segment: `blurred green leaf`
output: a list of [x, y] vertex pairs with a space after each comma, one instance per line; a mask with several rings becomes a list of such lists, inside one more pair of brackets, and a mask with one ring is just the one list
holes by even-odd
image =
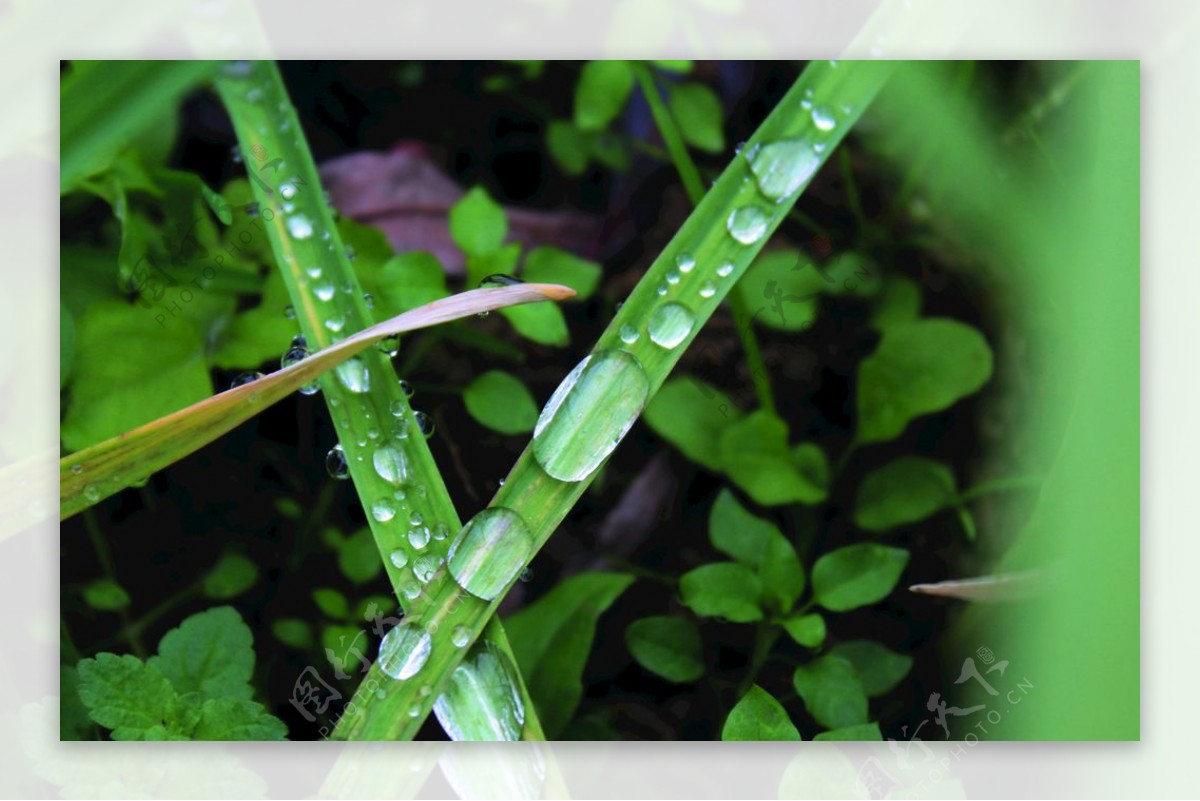
[[477, 377], [464, 391], [463, 398], [467, 409], [473, 418], [486, 427], [504, 434], [516, 434], [532, 431], [537, 420], [539, 410], [529, 390], [515, 377], [503, 371], [491, 370]]
[[91, 582], [83, 588], [83, 596], [85, 603], [92, 608], [103, 611], [115, 611], [127, 607], [130, 603], [130, 598], [127, 592], [116, 582], [106, 578], [102, 578]]
[[636, 620], [626, 629], [625, 640], [630, 652], [641, 666], [653, 673], [672, 682], [685, 683], [695, 681], [703, 675], [702, 644], [700, 633], [692, 623], [684, 619], [670, 616], [654, 616]]
[[548, 739], [556, 739], [573, 716], [583, 694], [582, 673], [594, 638], [597, 619], [633, 581], [631, 576], [618, 573], [592, 572], [575, 575], [558, 584], [540, 599], [505, 620], [505, 627], [520, 669], [534, 701]]
[[907, 676], [913, 665], [913, 658], [896, 653], [877, 642], [869, 640], [855, 640], [840, 643], [830, 650], [831, 655], [845, 659], [855, 666], [865, 691], [869, 697], [877, 697], [885, 694], [895, 687]]
[[522, 277], [529, 282], [562, 284], [574, 289], [577, 294], [575, 299], [582, 301], [590, 297], [596, 289], [602, 274], [601, 265], [551, 246], [542, 246], [533, 249], [527, 255], [524, 263]]
[[795, 250], [773, 250], [761, 252], [732, 290], [739, 296], [743, 307], [748, 310], [752, 320], [740, 321], [738, 325], [749, 325], [751, 321], [757, 324], [784, 331], [801, 331], [810, 326], [816, 317], [818, 297], [827, 287], [825, 280], [808, 258]]
[[727, 395], [697, 378], [685, 376], [668, 379], [653, 397], [645, 409], [643, 417], [652, 430], [676, 447], [688, 458], [713, 471], [722, 470], [718, 445], [720, 433], [725, 427], [741, 418], [742, 414]]
[[847, 546], [825, 554], [816, 561], [812, 573], [814, 600], [829, 611], [845, 611], [874, 603], [886, 597], [895, 586], [909, 559], [909, 551], [870, 543]]
[[449, 227], [452, 238], [466, 255], [482, 256], [499, 249], [507, 233], [507, 223], [503, 208], [492, 199], [484, 188], [477, 186], [469, 190], [449, 211]]
[[228, 553], [223, 555], [204, 578], [202, 587], [205, 595], [210, 598], [221, 600], [229, 599], [244, 592], [255, 584], [258, 576], [258, 569], [254, 562], [239, 553]]
[[782, 623], [783, 628], [796, 643], [809, 648], [817, 648], [824, 642], [826, 635], [826, 624], [824, 618], [818, 614], [806, 614], [787, 618]]
[[882, 531], [921, 520], [954, 503], [957, 496], [956, 482], [953, 473], [945, 464], [921, 457], [909, 456], [899, 458], [867, 474], [859, 488], [856, 500], [854, 518], [857, 525], [869, 531]]
[[312, 597], [317, 606], [326, 616], [336, 619], [344, 619], [350, 617], [350, 611], [348, 602], [344, 595], [336, 590], [329, 588], [318, 588], [312, 592]]
[[808, 664], [799, 666], [794, 673], [793, 682], [809, 713], [818, 724], [831, 729], [837, 729], [867, 723], [868, 700], [859, 677], [853, 665], [847, 660], [832, 656], [822, 656]]
[[383, 568], [379, 550], [369, 528], [364, 527], [345, 539], [337, 549], [339, 569], [345, 577], [355, 584], [362, 584], [375, 578]]
[[553, 159], [568, 176], [579, 176], [586, 170], [589, 158], [589, 141], [585, 134], [571, 122], [563, 120], [552, 120], [546, 130], [546, 143], [547, 149]]
[[[802, 470], [787, 443], [788, 432], [786, 423], [769, 411], [760, 409], [727, 427], [720, 435], [719, 449], [723, 468], [732, 480], [758, 503], [767, 506], [797, 503], [812, 505], [823, 501], [827, 494], [824, 487], [814, 483], [814, 478]], [[805, 467], [811, 471], [811, 465], [806, 463]]]
[[75, 324], [74, 317], [68, 308], [60, 300], [60, 388], [65, 387], [70, 378], [73, 365], [75, 344]]
[[730, 712], [723, 727], [721, 737], [722, 741], [800, 741], [800, 735], [781, 703], [755, 683], [738, 702]]
[[688, 144], [700, 150], [711, 153], [720, 153], [724, 148], [724, 114], [719, 98], [709, 87], [699, 83], [690, 82], [672, 86], [669, 95], [670, 110], [678, 123], [682, 136]]
[[313, 643], [313, 633], [311, 625], [305, 621], [294, 618], [279, 618], [272, 623], [272, 632], [279, 641], [293, 648], [302, 650], [310, 648]]
[[602, 61], [590, 61], [584, 64], [575, 92], [574, 105], [574, 121], [579, 128], [585, 131], [594, 131], [607, 127], [623, 110], [632, 91], [634, 79], [631, 69], [625, 61], [606, 60]]
[[890, 275], [885, 281], [881, 292], [875, 301], [871, 319], [871, 326], [881, 332], [889, 328], [900, 326], [919, 319], [922, 303], [920, 288], [916, 282], [904, 276]]
[[872, 722], [840, 728], [818, 733], [813, 737], [813, 741], [884, 741], [878, 722]]
[[991, 376], [993, 364], [991, 351], [985, 339], [976, 329], [957, 321], [943, 318], [930, 318], [886, 329], [875, 352], [860, 364], [857, 398], [859, 442], [876, 442], [890, 440], [902, 433], [912, 419], [947, 408], [960, 399], [979, 390]]
[[684, 74], [691, 72], [694, 63], [690, 60], [653, 60], [651, 63], [659, 69], [670, 72]]
[[680, 580], [681, 600], [698, 615], [708, 617], [719, 617], [735, 622], [754, 622], [763, 618], [760, 600], [762, 593], [762, 585], [757, 573], [744, 565], [731, 562], [721, 562], [701, 566], [683, 575]]
[[179, 694], [198, 693], [205, 698], [250, 698], [252, 694], [250, 683], [255, 660], [252, 633], [237, 611], [229, 606], [221, 606], [190, 616], [178, 627], [167, 632], [158, 645], [158, 655], [149, 659], [147, 664], [160, 670]]

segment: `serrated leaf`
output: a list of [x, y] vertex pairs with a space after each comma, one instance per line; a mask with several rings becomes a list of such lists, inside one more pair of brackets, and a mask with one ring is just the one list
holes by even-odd
[[826, 624], [824, 618], [818, 614], [807, 614], [788, 618], [782, 621], [782, 626], [788, 634], [796, 643], [809, 648], [817, 648], [824, 642], [826, 635]]
[[581, 258], [558, 248], [547, 246], [533, 248], [527, 255], [522, 270], [522, 276], [527, 281], [543, 283], [554, 283], [567, 286], [576, 291], [578, 300], [585, 300], [593, 294], [602, 276], [601, 266], [595, 262]]
[[633, 88], [634, 76], [626, 61], [591, 61], [584, 64], [575, 92], [574, 105], [574, 121], [579, 128], [585, 131], [595, 131], [606, 127], [624, 109]]
[[244, 556], [233, 552], [222, 556], [205, 577], [203, 583], [203, 593], [210, 598], [223, 600], [235, 597], [253, 586], [258, 576], [257, 565]]
[[670, 379], [654, 394], [642, 417], [653, 430], [681, 451], [688, 458], [713, 471], [721, 470], [719, 443], [720, 433], [729, 425], [742, 418], [742, 413], [728, 396], [700, 379], [688, 376]]
[[929, 318], [886, 329], [875, 352], [860, 363], [857, 393], [858, 439], [863, 443], [886, 441], [899, 436], [914, 418], [944, 409], [981, 388], [992, 375], [993, 361], [991, 350], [983, 336], [974, 328], [954, 320], [939, 318]]
[[263, 706], [253, 701], [231, 698], [207, 699], [201, 707], [199, 718], [192, 733], [192, 739], [207, 741], [277, 741], [286, 739], [287, 727], [282, 721], [267, 712]]
[[719, 98], [709, 87], [699, 83], [689, 82], [670, 87], [669, 107], [679, 126], [680, 132], [687, 143], [700, 150], [711, 153], [720, 153], [724, 148], [724, 115]]
[[130, 603], [130, 596], [118, 583], [106, 578], [96, 580], [83, 587], [83, 596], [85, 603], [92, 608], [103, 611], [115, 611], [127, 607]]
[[723, 727], [721, 737], [722, 741], [800, 741], [800, 735], [781, 704], [765, 690], [756, 684], [751, 687], [730, 712]]
[[883, 739], [881, 731], [877, 722], [872, 722], [840, 728], [818, 733], [813, 737], [813, 741], [882, 741]]
[[920, 457], [909, 456], [899, 458], [867, 474], [859, 488], [856, 499], [854, 518], [857, 525], [869, 531], [883, 531], [921, 520], [954, 503], [958, 494], [955, 478], [949, 467], [939, 462]]
[[507, 372], [492, 370], [479, 376], [464, 390], [463, 399], [469, 413], [477, 421], [486, 427], [504, 434], [516, 434], [532, 431], [537, 421], [539, 410], [530, 392], [521, 381]]
[[700, 616], [719, 617], [735, 622], [754, 622], [763, 618], [760, 600], [762, 593], [762, 584], [757, 574], [747, 566], [731, 562], [722, 562], [701, 566], [683, 575], [680, 580], [680, 587], [683, 603]]
[[497, 250], [501, 245], [507, 233], [507, 221], [502, 207], [493, 200], [484, 188], [478, 186], [471, 188], [449, 211], [449, 227], [452, 239], [466, 255], [482, 256]]
[[235, 609], [223, 605], [191, 616], [178, 627], [167, 632], [159, 642], [158, 655], [148, 660], [148, 664], [158, 669], [180, 695], [195, 692], [206, 698], [249, 698], [252, 692], [249, 682], [252, 675], [255, 659], [252, 634]]
[[879, 643], [871, 640], [857, 640], [840, 643], [830, 650], [830, 654], [846, 659], [854, 665], [862, 682], [865, 691], [869, 697], [881, 696], [891, 691], [907, 676], [913, 665], [912, 657], [896, 653]]
[[757, 410], [724, 430], [720, 436], [719, 449], [722, 467], [732, 480], [758, 503], [768, 506], [795, 503], [812, 505], [823, 501], [827, 494], [825, 488], [815, 483], [813, 477], [802, 471], [787, 443], [788, 430], [785, 423], [769, 411]]
[[847, 660], [832, 656], [823, 656], [810, 663], [797, 668], [793, 677], [793, 682], [809, 713], [818, 724], [831, 729], [836, 729], [861, 724], [867, 722], [868, 700], [860, 679], [853, 665]]
[[525, 679], [548, 739], [555, 739], [573, 716], [583, 693], [582, 672], [592, 645], [597, 619], [633, 581], [631, 576], [617, 573], [593, 572], [573, 576], [560, 583], [539, 600], [506, 619], [504, 624], [522, 675]]
[[140, 740], [149, 739], [156, 727], [163, 727], [168, 707], [177, 695], [171, 684], [155, 666], [149, 665], [130, 655], [119, 656], [111, 653], [100, 653], [96, 657], [82, 660], [78, 663], [79, 695], [93, 721], [112, 730], [112, 738], [116, 740]]
[[906, 550], [868, 543], [848, 546], [826, 554], [817, 560], [813, 568], [812, 577], [814, 600], [829, 611], [845, 611], [874, 603], [886, 597], [895, 586], [909, 559], [909, 554]]
[[339, 569], [345, 577], [355, 584], [362, 584], [375, 578], [383, 568], [378, 548], [369, 528], [362, 528], [341, 542], [337, 550]]
[[636, 620], [626, 629], [625, 640], [630, 652], [641, 666], [653, 673], [672, 682], [683, 683], [695, 681], [703, 675], [702, 642], [699, 632], [694, 625], [685, 619], [669, 616], [654, 616]]

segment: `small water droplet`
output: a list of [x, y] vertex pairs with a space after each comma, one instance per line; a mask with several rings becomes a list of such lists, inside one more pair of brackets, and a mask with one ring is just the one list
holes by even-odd
[[626, 344], [633, 344], [639, 339], [639, 334], [636, 328], [628, 324], [623, 324], [619, 330], [619, 338]]
[[706, 281], [701, 287], [699, 293], [702, 298], [712, 298], [716, 293], [717, 289], [715, 284], [711, 281]]
[[347, 478], [349, 474], [349, 470], [343, 447], [339, 444], [334, 445], [327, 454], [325, 462], [327, 471], [331, 477], [341, 480]]
[[434, 540], [441, 541], [446, 539], [449, 534], [449, 527], [444, 523], [438, 523], [435, 527], [432, 534]]
[[284, 307], [284, 315], [286, 319], [292, 320], [296, 319], [296, 312], [294, 307], [291, 303]]
[[379, 499], [372, 503], [371, 511], [374, 519], [379, 522], [387, 522], [394, 518], [396, 513], [393, 504], [388, 499]]
[[408, 464], [406, 458], [402, 452], [389, 446], [377, 448], [373, 455], [373, 463], [376, 473], [387, 482], [396, 485], [406, 483], [408, 479]]
[[665, 296], [668, 292], [668, 288], [667, 283], [663, 282], [658, 285], [656, 289], [656, 293], [660, 296]]
[[296, 214], [288, 218], [286, 224], [288, 230], [292, 237], [299, 240], [307, 239], [311, 237], [313, 232], [312, 224], [307, 217], [301, 214]]
[[526, 567], [521, 573], [518, 578], [522, 583], [526, 583], [530, 582], [533, 578], [533, 572], [532, 568]]
[[231, 159], [234, 164], [241, 164], [243, 161], [243, 156], [240, 147], [235, 145], [231, 148], [230, 155]]
[[280, 196], [285, 200], [290, 200], [295, 197], [297, 189], [294, 183], [290, 182], [282, 182], [279, 187]]
[[414, 411], [414, 417], [423, 436], [427, 439], [431, 437], [435, 431], [435, 427], [433, 422], [429, 415], [421, 411]]
[[727, 229], [733, 238], [744, 245], [750, 245], [759, 241], [766, 232], [768, 221], [766, 216], [761, 210], [754, 206], [746, 206], [734, 210], [729, 216], [727, 222]]
[[330, 331], [336, 333], [341, 331], [344, 327], [344, 318], [338, 314], [329, 318], [325, 322], [325, 327]]
[[497, 273], [488, 276], [482, 279], [477, 287], [481, 288], [498, 287], [516, 285], [524, 283], [524, 281], [511, 275]]
[[94, 503], [99, 502], [101, 495], [99, 488], [94, 485], [90, 484], [85, 486], [83, 492], [84, 496], [89, 502]]
[[368, 310], [372, 310], [374, 306], [374, 296], [370, 293], [364, 293], [363, 300], [365, 305]]
[[71, 467], [71, 473], [77, 476], [83, 474], [83, 466], [79, 464], [76, 464]]
[[717, 268], [716, 272], [719, 277], [728, 277], [735, 271], [735, 265], [730, 261], [725, 261]]
[[311, 278], [316, 279], [320, 278], [322, 274], [322, 268], [319, 266], [311, 266], [306, 269], [306, 272]]
[[414, 560], [412, 569], [415, 578], [423, 584], [428, 583], [438, 571], [443, 563], [443, 557], [439, 554], [434, 554], [430, 553], [421, 555]]
[[331, 301], [335, 293], [335, 289], [332, 283], [328, 282], [324, 282], [317, 284], [314, 288], [314, 292], [318, 299], [324, 302]]
[[406, 598], [410, 600], [414, 600], [422, 594], [422, 587], [419, 583], [413, 582], [404, 586], [401, 591]]
[[688, 253], [680, 253], [676, 258], [676, 265], [679, 271], [686, 274], [694, 268], [696, 262], [694, 257]]
[[307, 349], [307, 340], [303, 334], [297, 334], [291, 339], [290, 347], [294, 348]]
[[458, 625], [452, 630], [451, 637], [451, 641], [456, 647], [463, 648], [469, 644], [470, 640], [470, 629], [464, 625]]
[[375, 345], [376, 349], [390, 357], [394, 357], [398, 354], [401, 340], [399, 335], [390, 335], [378, 341]]
[[416, 675], [427, 662], [432, 647], [432, 638], [422, 627], [406, 622], [391, 628], [381, 642], [378, 660], [382, 671], [393, 679], [406, 680]]
[[421, 550], [427, 546], [430, 540], [431, 535], [428, 527], [419, 525], [411, 528], [408, 533], [408, 539], [412, 547], [417, 550]]
[[337, 366], [336, 372], [343, 386], [352, 393], [361, 394], [368, 392], [370, 385], [370, 375], [367, 365], [356, 356]]
[[397, 418], [403, 418], [406, 412], [407, 404], [403, 401], [398, 399], [393, 401], [390, 406], [390, 410], [392, 415]]
[[264, 377], [264, 374], [260, 372], [243, 372], [234, 379], [233, 380], [230, 385], [230, 389], [245, 385]]
[[[596, 470], [632, 426], [641, 412], [648, 397], [649, 381], [640, 363], [626, 351], [608, 348], [588, 355], [572, 370], [555, 391], [541, 412], [534, 431], [532, 446], [536, 460], [549, 475], [562, 481], [581, 481]], [[604, 414], [595, 414], [598, 408], [604, 408]]]
[[827, 132], [833, 130], [836, 126], [837, 122], [830, 109], [822, 106], [812, 108], [811, 117], [814, 124], [819, 130]]
[[409, 382], [403, 379], [399, 379], [399, 387], [403, 393], [407, 398], [411, 398], [414, 394], [414, 390]]
[[345, 255], [348, 261], [352, 261], [356, 260], [357, 254], [355, 248], [351, 245], [347, 245], [345, 251]]
[[227, 62], [222, 65], [221, 70], [222, 74], [226, 77], [238, 79], [243, 79], [249, 76], [252, 70], [252, 62], [244, 60], [233, 60]]
[[669, 285], [677, 285], [681, 279], [680, 273], [676, 270], [669, 270], [666, 274], [666, 280]]
[[524, 521], [515, 511], [502, 507], [490, 507], [477, 514], [464, 528], [449, 548], [447, 565], [450, 573], [464, 590], [484, 600], [492, 600], [514, 580], [532, 553], [534, 545], [532, 535]]
[[410, 718], [416, 718], [420, 716], [422, 710], [420, 705], [413, 705], [408, 709], [408, 714]]
[[295, 364], [306, 358], [309, 354], [307, 350], [303, 347], [291, 346], [281, 358], [280, 362], [281, 368], [286, 368]]
[[401, 548], [397, 548], [389, 553], [389, 559], [395, 568], [402, 569], [407, 566], [409, 559], [407, 552]]
[[411, 514], [409, 522], [411, 526], [419, 526], [424, 523], [424, 519], [422, 515], [418, 512], [414, 510]]
[[656, 309], [652, 315], [648, 328], [651, 341], [664, 348], [672, 349], [684, 341], [691, 332], [695, 322], [694, 316], [688, 308], [679, 303], [669, 302]]

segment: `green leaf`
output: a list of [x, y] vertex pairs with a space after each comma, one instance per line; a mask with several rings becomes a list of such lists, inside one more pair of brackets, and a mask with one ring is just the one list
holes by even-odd
[[383, 568], [378, 547], [369, 528], [364, 527], [342, 541], [337, 548], [339, 569], [345, 577], [355, 584], [362, 584], [375, 578]]
[[680, 587], [683, 603], [700, 616], [719, 617], [735, 622], [753, 622], [764, 618], [759, 601], [762, 591], [762, 584], [757, 574], [745, 565], [731, 562], [722, 562], [702, 566], [686, 573], [680, 578]]
[[874, 603], [884, 598], [891, 592], [908, 562], [909, 554], [906, 550], [868, 543], [847, 546], [828, 553], [818, 559], [813, 568], [812, 577], [814, 598], [821, 606], [832, 611], [845, 611]]
[[930, 318], [886, 329], [875, 352], [860, 364], [857, 395], [858, 421], [858, 439], [864, 443], [890, 440], [902, 433], [912, 419], [947, 408], [960, 399], [979, 390], [991, 377], [993, 366], [992, 352], [985, 339], [976, 329], [954, 320], [939, 318]]
[[448, 296], [445, 272], [437, 257], [430, 253], [422, 251], [412, 251], [394, 256], [385, 263], [379, 273], [376, 293], [377, 307], [385, 316], [399, 314]]
[[683, 74], [689, 73], [693, 67], [693, 62], [690, 60], [653, 60], [651, 63], [656, 67], [664, 71]]
[[294, 618], [282, 618], [272, 622], [272, 632], [279, 641], [293, 648], [300, 649], [306, 649], [311, 647], [313, 642], [313, 634], [311, 626], [305, 621]]
[[574, 714], [583, 693], [582, 674], [594, 638], [597, 619], [634, 580], [631, 576], [619, 573], [591, 572], [572, 576], [556, 586], [540, 599], [505, 620], [505, 626], [519, 667], [534, 701], [548, 739], [556, 739]]
[[632, 91], [634, 79], [631, 69], [625, 61], [591, 61], [584, 64], [575, 92], [574, 105], [574, 121], [579, 128], [585, 131], [595, 131], [606, 127], [624, 108]]
[[569, 334], [565, 319], [559, 307], [554, 304], [542, 303], [501, 309], [500, 312], [522, 336], [540, 344], [561, 347], [569, 344]]
[[258, 569], [254, 562], [239, 554], [229, 553], [222, 556], [217, 563], [203, 579], [203, 592], [208, 598], [223, 600], [237, 596], [253, 586], [258, 576]]
[[130, 598], [128, 594], [118, 583], [106, 578], [94, 580], [83, 588], [83, 597], [86, 604], [94, 609], [105, 611], [114, 611], [127, 607], [130, 603]]
[[751, 687], [730, 712], [723, 727], [721, 737], [722, 741], [797, 741], [801, 739], [799, 733], [781, 704], [765, 690], [756, 684]]
[[807, 614], [787, 618], [782, 623], [783, 628], [796, 643], [809, 648], [817, 648], [824, 642], [826, 635], [826, 624], [824, 618], [818, 614]]
[[886, 329], [911, 323], [919, 318], [922, 302], [920, 288], [916, 282], [904, 276], [890, 275], [885, 280], [882, 291], [876, 299], [871, 316], [871, 326], [882, 333]]
[[546, 130], [546, 147], [552, 158], [568, 176], [579, 176], [586, 170], [589, 158], [589, 142], [586, 136], [571, 122], [563, 120], [552, 120]]
[[271, 271], [262, 285], [262, 299], [258, 305], [236, 315], [226, 328], [221, 330], [216, 347], [211, 356], [212, 364], [227, 369], [253, 369], [267, 362], [273, 367], [286, 350], [288, 343], [299, 331], [297, 321], [286, 318], [285, 309], [290, 303], [284, 282], [278, 271]]
[[716, 549], [755, 569], [761, 565], [768, 540], [774, 535], [780, 535], [779, 529], [775, 525], [752, 514], [743, 507], [728, 488], [721, 490], [711, 509], [709, 519], [709, 538]]
[[483, 256], [497, 250], [501, 245], [507, 233], [507, 223], [503, 208], [492, 199], [484, 188], [477, 186], [469, 190], [449, 211], [449, 230], [454, 241], [466, 255]]
[[699, 83], [690, 82], [672, 86], [670, 90], [670, 107], [672, 114], [678, 122], [681, 133], [689, 145], [708, 153], [720, 153], [724, 148], [724, 114], [719, 98], [709, 87]]
[[727, 426], [741, 418], [742, 414], [729, 397], [700, 379], [688, 376], [669, 379], [654, 395], [644, 412], [643, 418], [654, 431], [681, 451], [688, 458], [713, 471], [721, 471], [721, 460], [718, 446], [720, 434]]
[[[757, 410], [724, 430], [720, 436], [719, 449], [722, 466], [731, 479], [758, 503], [767, 506], [797, 503], [812, 505], [823, 501], [827, 493], [825, 488], [814, 482], [814, 477], [803, 471], [787, 443], [788, 432], [786, 423], [767, 410]], [[811, 467], [806, 462], [805, 467], [811, 473]]]
[[350, 617], [350, 610], [348, 602], [344, 595], [336, 590], [329, 588], [318, 588], [312, 592], [312, 596], [319, 609], [328, 617], [336, 619], [344, 619]]
[[672, 682], [685, 683], [695, 681], [703, 675], [702, 642], [699, 632], [691, 622], [681, 618], [669, 616], [653, 616], [634, 621], [625, 631], [625, 641], [631, 653], [640, 665], [651, 672]]
[[60, 669], [59, 739], [63, 741], [72, 741], [90, 739], [89, 735], [94, 734], [94, 727], [87, 708], [83, 703], [79, 694], [79, 678], [77, 669], [72, 665], [61, 664]]
[[506, 243], [486, 253], [468, 255], [465, 264], [467, 272], [466, 282], [467, 286], [481, 286], [484, 280], [490, 276], [498, 274], [509, 276], [515, 275], [522, 248], [519, 242]]
[[793, 546], [782, 534], [775, 532], [766, 541], [759, 572], [765, 598], [772, 602], [774, 608], [784, 612], [789, 611], [803, 592], [805, 585], [805, 575], [797, 553]]
[[77, 345], [68, 409], [60, 431], [64, 445], [70, 450], [79, 450], [156, 419], [212, 395], [212, 388], [201, 338], [187, 322], [179, 320], [169, 325], [156, 319], [164, 313], [120, 303], [107, 302], [94, 305], [78, 320]]
[[739, 325], [748, 325], [752, 322], [783, 331], [801, 331], [811, 326], [816, 316], [819, 295], [830, 286], [808, 258], [795, 250], [773, 250], [761, 252], [732, 290], [740, 296], [743, 308], [747, 309], [751, 319], [739, 321]]
[[100, 653], [96, 657], [81, 660], [77, 667], [79, 679], [79, 694], [93, 721], [112, 730], [114, 740], [145, 740], [155, 729], [163, 726], [168, 707], [176, 695], [169, 681], [157, 668], [129, 655], [120, 656], [109, 653]]
[[913, 665], [912, 657], [896, 653], [877, 642], [869, 640], [857, 640], [840, 643], [829, 651], [831, 655], [843, 658], [855, 666], [863, 685], [865, 691], [869, 697], [878, 697], [891, 691], [907, 676]]
[[793, 677], [794, 685], [809, 713], [818, 724], [831, 729], [836, 729], [867, 723], [868, 700], [859, 677], [853, 665], [847, 660], [832, 656], [823, 656], [810, 663], [797, 668]]
[[958, 495], [955, 478], [950, 468], [939, 462], [920, 457], [910, 456], [899, 458], [869, 473], [864, 479], [858, 490], [855, 506], [854, 520], [857, 525], [870, 531], [882, 531], [921, 520], [954, 503]]
[[818, 733], [813, 737], [813, 741], [882, 741], [883, 739], [881, 731], [877, 722], [873, 722], [849, 726]]
[[252, 692], [249, 682], [252, 676], [255, 658], [251, 631], [233, 607], [221, 606], [190, 616], [178, 627], [167, 632], [158, 645], [158, 655], [147, 661], [149, 665], [158, 669], [180, 695], [195, 692], [206, 698], [250, 698]]
[[539, 410], [531, 394], [521, 381], [507, 372], [492, 370], [477, 377], [463, 392], [464, 403], [470, 415], [482, 425], [504, 434], [517, 434], [532, 431], [538, 418]]
[[193, 740], [215, 741], [286, 740], [287, 727], [281, 720], [269, 714], [263, 706], [253, 701], [231, 698], [207, 699], [200, 708], [200, 716], [191, 736]]
[[797, 469], [812, 485], [820, 487], [827, 492], [830, 481], [830, 467], [824, 451], [814, 443], [807, 442], [796, 445], [792, 451], [792, 457]]
[[581, 258], [560, 249], [549, 246], [542, 246], [533, 249], [526, 255], [522, 275], [527, 282], [554, 283], [568, 286], [577, 292], [576, 300], [585, 300], [593, 294], [602, 276], [601, 266], [595, 262]]

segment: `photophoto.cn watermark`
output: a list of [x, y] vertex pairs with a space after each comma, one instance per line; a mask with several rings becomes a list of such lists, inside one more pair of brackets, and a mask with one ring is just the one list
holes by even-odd
[[[961, 707], [948, 703], [941, 692], [931, 692], [924, 708], [928, 714], [915, 724], [908, 723], [901, 725], [901, 738], [886, 737], [892, 771], [878, 756], [871, 756], [860, 765], [858, 775], [860, 783], [874, 800], [900, 791], [922, 797], [954, 776], [953, 767], [984, 739], [1003, 738], [1004, 722], [1028, 699], [1035, 686], [1030, 679], [1013, 671], [1008, 660], [999, 658], [990, 648], [983, 646], [964, 659], [954, 686], [974, 686], [986, 693], [984, 702]], [[938, 754], [926, 744], [933, 741], [952, 742], [948, 752], [943, 746]]]

